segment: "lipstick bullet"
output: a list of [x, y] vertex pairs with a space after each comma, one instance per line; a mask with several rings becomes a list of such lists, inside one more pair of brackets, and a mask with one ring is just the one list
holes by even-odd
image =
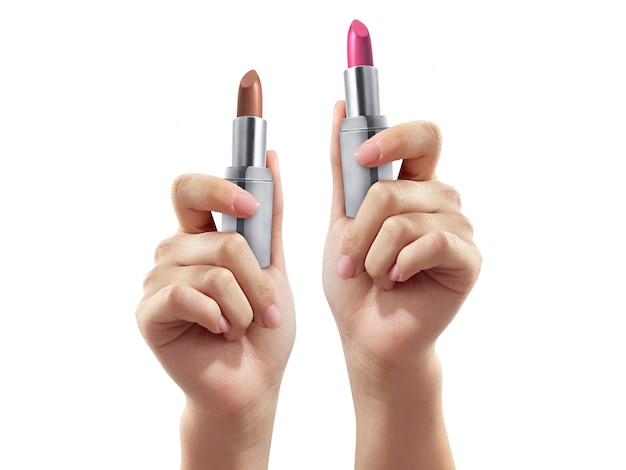
[[374, 66], [370, 34], [366, 26], [358, 20], [354, 20], [349, 28], [347, 43], [348, 67], [344, 72], [345, 100], [346, 104], [346, 117], [342, 122], [340, 132], [340, 143], [346, 217], [355, 217], [370, 187], [379, 180], [391, 180], [393, 171], [391, 163], [372, 168], [363, 167], [355, 158], [354, 153], [360, 145], [377, 133], [388, 127], [387, 117], [380, 115], [380, 106], [378, 80], [378, 71]]
[[233, 182], [253, 195], [260, 203], [258, 211], [250, 218], [238, 218], [224, 214], [222, 218], [222, 231], [237, 232], [244, 236], [262, 268], [270, 265], [274, 185], [270, 169], [266, 167], [266, 136], [267, 122], [262, 116], [262, 89], [260, 80], [256, 71], [251, 70], [241, 79], [238, 92], [237, 115], [233, 122], [232, 166], [226, 169], [225, 178]]

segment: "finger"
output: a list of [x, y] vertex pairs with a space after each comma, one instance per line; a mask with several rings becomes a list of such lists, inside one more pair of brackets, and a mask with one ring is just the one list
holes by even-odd
[[440, 129], [433, 123], [426, 121], [415, 121], [401, 124], [388, 128], [378, 133], [360, 146], [355, 153], [355, 157], [363, 166], [374, 167], [393, 161], [404, 159], [397, 179], [408, 179], [418, 181], [425, 181], [435, 178], [436, 165], [440, 155], [442, 141]]
[[345, 118], [345, 101], [338, 101], [335, 105], [333, 115], [330, 153], [333, 184], [333, 192], [331, 210], [331, 222], [345, 215], [342, 168], [341, 163], [341, 155], [339, 137], [339, 133], [342, 119]]
[[227, 332], [230, 326], [228, 322], [222, 315], [218, 304], [212, 299], [190, 287], [183, 284], [174, 284], [160, 290], [154, 295], [146, 297], [140, 303], [136, 312], [137, 321], [143, 336], [153, 348], [158, 348], [174, 340], [188, 330], [191, 325], [197, 324], [216, 334]]
[[223, 316], [227, 319], [230, 325], [230, 329], [224, 335], [227, 340], [235, 340], [243, 336], [253, 320], [253, 311], [246, 296], [245, 295], [232, 272], [227, 269], [220, 267], [208, 267], [203, 274], [196, 276], [194, 281], [189, 285], [198, 291], [213, 299], [219, 306]]
[[365, 258], [365, 269], [375, 284], [384, 289], [391, 289], [395, 283], [390, 277], [390, 270], [396, 263], [398, 255], [404, 247], [431, 231], [444, 231], [455, 234], [461, 239], [471, 241], [473, 229], [468, 220], [462, 214], [440, 213], [431, 214], [417, 213], [411, 213], [397, 215], [387, 218], [383, 223]]
[[212, 299], [218, 304], [223, 316], [228, 320], [230, 327], [226, 339], [233, 340], [243, 336], [253, 319], [253, 311], [245, 295], [231, 272], [225, 268], [212, 266], [165, 266], [153, 270], [147, 277], [144, 292], [149, 295], [171, 285], [181, 284], [186, 285]]
[[397, 180], [399, 181], [379, 181], [370, 188], [354, 221], [350, 226], [343, 240], [342, 249], [341, 268], [338, 272], [339, 276], [345, 279], [360, 275], [363, 271], [366, 254], [385, 220], [390, 217], [399, 214], [416, 212], [421, 213], [460, 212], [460, 198], [455, 189], [438, 181], [420, 182]]
[[[260, 267], [245, 238], [237, 232], [211, 232], [194, 235], [178, 237], [177, 241], [170, 246], [167, 255], [167, 264], [182, 266], [194, 266], [198, 265], [223, 267], [231, 271], [248, 300], [252, 308], [255, 322], [262, 326], [275, 328], [281, 323], [274, 320], [280, 317], [275, 304], [275, 294], [269, 279]], [[271, 320], [266, 323], [265, 318]]]
[[272, 223], [272, 238], [271, 257], [270, 264], [278, 267], [284, 272], [285, 266], [282, 236], [282, 226], [284, 206], [283, 200], [282, 185], [278, 157], [275, 151], [269, 150], [267, 153], [267, 166], [272, 172], [272, 176], [274, 183], [273, 218]]
[[478, 277], [481, 263], [481, 255], [473, 243], [468, 243], [455, 235], [444, 231], [431, 231], [402, 249], [398, 256], [396, 265], [392, 269], [390, 273], [392, 280], [403, 283], [421, 271], [428, 270], [431, 277], [448, 288], [462, 294], [468, 293]]
[[192, 174], [185, 174], [176, 178], [172, 186], [171, 194], [175, 212], [179, 222], [180, 230], [186, 233], [198, 233], [217, 230], [211, 211], [215, 211], [228, 214], [236, 217], [243, 218], [253, 215], [258, 210], [259, 202], [250, 194], [232, 182], [208, 175]]

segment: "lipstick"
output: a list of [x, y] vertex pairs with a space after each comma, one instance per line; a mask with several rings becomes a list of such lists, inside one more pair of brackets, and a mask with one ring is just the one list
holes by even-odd
[[363, 167], [355, 158], [354, 153], [359, 146], [378, 132], [388, 127], [387, 117], [380, 115], [380, 108], [378, 84], [378, 71], [374, 66], [370, 34], [366, 26], [356, 19], [352, 22], [348, 32], [347, 45], [348, 67], [344, 72], [345, 100], [346, 104], [346, 118], [342, 120], [340, 132], [340, 144], [346, 217], [355, 217], [366, 194], [370, 187], [379, 180], [391, 180], [393, 171], [391, 163], [372, 168]]
[[223, 213], [221, 230], [239, 233], [244, 236], [262, 268], [268, 267], [270, 263], [274, 185], [270, 169], [266, 167], [266, 136], [267, 122], [262, 116], [262, 89], [260, 80], [255, 70], [250, 70], [241, 79], [238, 92], [237, 115], [233, 122], [232, 165], [226, 169], [225, 178], [251, 193], [260, 203], [258, 211], [250, 218], [237, 218]]

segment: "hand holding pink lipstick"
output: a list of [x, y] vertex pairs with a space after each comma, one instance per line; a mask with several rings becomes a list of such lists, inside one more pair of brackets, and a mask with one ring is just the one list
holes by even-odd
[[386, 163], [404, 157], [399, 180], [378, 182], [370, 188], [355, 219], [345, 217], [339, 137], [340, 122], [346, 112], [342, 102], [335, 107], [331, 152], [333, 175], [333, 200], [330, 225], [325, 246], [323, 269], [324, 290], [340, 334], [355, 406], [357, 425], [356, 468], [428, 468], [437, 461], [436, 468], [454, 468], [441, 408], [441, 373], [435, 349], [437, 339], [457, 313], [476, 281], [481, 266], [481, 256], [472, 239], [472, 226], [460, 211], [459, 195], [453, 188], [436, 180], [435, 171], [440, 149], [440, 137], [437, 127], [427, 122], [412, 122], [385, 129], [374, 137], [379, 152], [374, 159]]
[[[356, 414], [357, 439], [355, 468], [455, 468], [447, 437], [441, 401], [441, 371], [434, 344], [460, 308], [476, 281], [481, 266], [481, 255], [474, 243], [472, 226], [461, 212], [460, 199], [455, 189], [436, 180], [436, 168], [441, 148], [441, 136], [436, 125], [426, 122], [411, 122], [384, 129], [379, 127], [359, 130], [360, 137], [347, 145], [346, 137], [352, 130], [345, 123], [358, 118], [371, 123], [379, 111], [372, 93], [352, 93], [346, 85], [346, 103], [338, 103], [335, 108], [331, 146], [331, 163], [333, 175], [333, 199], [330, 224], [325, 247], [323, 269], [324, 290], [341, 336]], [[375, 83], [371, 65], [353, 65], [372, 63], [366, 28], [353, 21], [348, 40], [349, 66], [346, 83]], [[365, 171], [378, 171], [395, 160], [403, 160], [398, 180], [381, 181], [381, 177], [367, 181]], [[360, 86], [358, 90], [373, 90], [373, 86]]]

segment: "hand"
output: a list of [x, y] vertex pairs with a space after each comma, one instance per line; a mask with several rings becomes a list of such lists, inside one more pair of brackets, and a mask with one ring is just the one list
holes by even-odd
[[440, 133], [434, 124], [423, 122], [411, 122], [387, 129], [377, 134], [357, 150], [357, 158], [366, 166], [374, 166], [404, 158], [398, 180], [378, 182], [371, 188], [354, 220], [345, 217], [338, 133], [341, 120], [345, 114], [342, 102], [335, 107], [331, 153], [334, 187], [330, 226], [325, 247], [323, 278], [325, 293], [343, 339], [358, 344], [359, 351], [381, 365], [392, 368], [404, 366], [429, 349], [457, 312], [476, 281], [482, 258], [472, 239], [473, 230], [469, 220], [460, 213], [460, 197], [454, 189], [438, 181], [434, 174], [440, 150]]
[[403, 159], [397, 181], [379, 181], [370, 188], [355, 219], [345, 217], [338, 129], [345, 114], [344, 103], [335, 106], [331, 148], [331, 161], [333, 172], [333, 200], [324, 256], [323, 279], [325, 293], [340, 332], [354, 399], [357, 418], [357, 467], [367, 462], [377, 469], [376, 462], [388, 468], [404, 468], [404, 464], [435, 461], [451, 463], [440, 406], [440, 372], [434, 348], [436, 340], [458, 311], [476, 281], [481, 263], [481, 255], [472, 240], [473, 230], [469, 220], [460, 213], [460, 197], [453, 188], [438, 181], [435, 172], [441, 145], [439, 130], [434, 124], [423, 122], [406, 123], [384, 130], [357, 149], [356, 158], [367, 167]]
[[[285, 270], [282, 245], [282, 191], [276, 155], [270, 151], [267, 160], [275, 182], [275, 187], [271, 265], [262, 271], [244, 238], [240, 234], [217, 232], [211, 210], [243, 218], [252, 215], [259, 206], [255, 199], [233, 183], [212, 176], [188, 175], [177, 178], [172, 190], [173, 204], [179, 223], [178, 233], [157, 247], [155, 267], [146, 278], [144, 286], [145, 295], [137, 309], [137, 321], [144, 338], [164, 368], [185, 393], [187, 402], [182, 424], [183, 444], [183, 460], [200, 462], [199, 452], [210, 454], [212, 464], [219, 468], [219, 455], [224, 456], [225, 467], [236, 468], [228, 447], [244, 456], [246, 448], [262, 447], [262, 459], [267, 457], [279, 388], [295, 336], [294, 303]], [[211, 447], [211, 439], [215, 440], [217, 449]]]

